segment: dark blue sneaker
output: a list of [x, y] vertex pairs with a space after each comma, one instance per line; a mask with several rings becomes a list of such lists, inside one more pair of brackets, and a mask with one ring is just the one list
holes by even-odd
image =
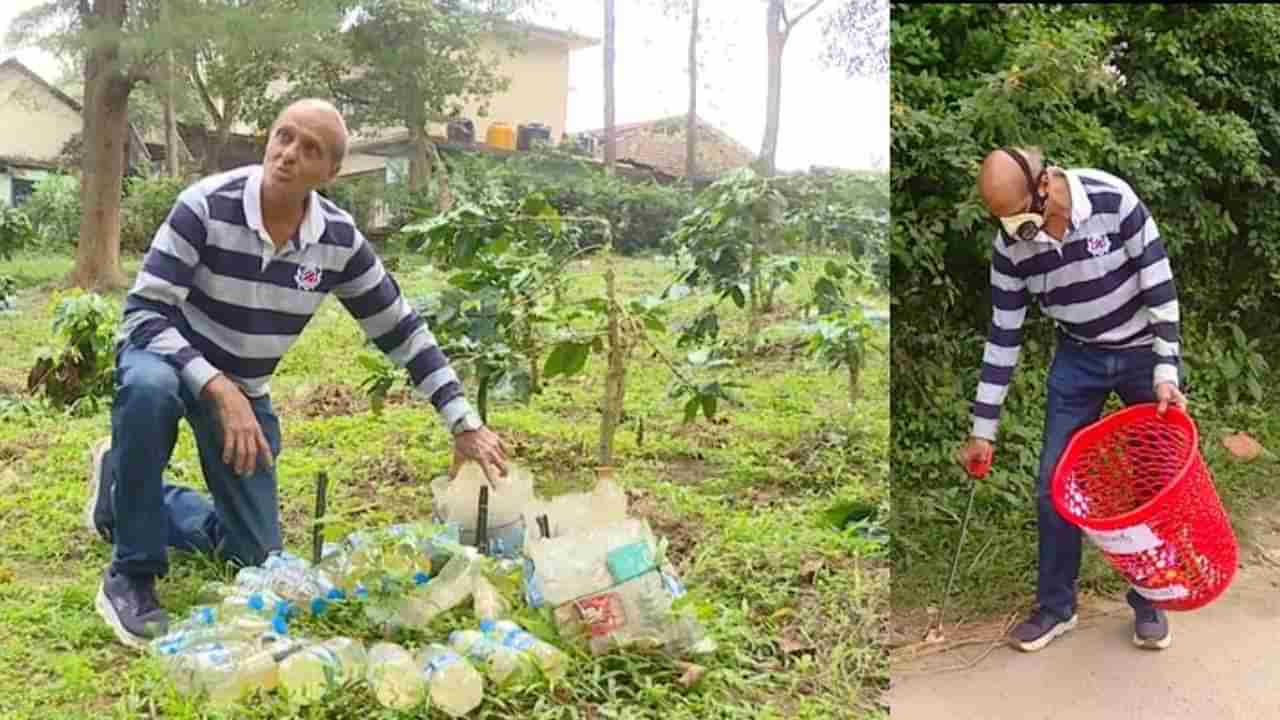
[[1133, 590], [1129, 592], [1128, 600], [1135, 613], [1133, 641], [1134, 645], [1140, 648], [1158, 650], [1168, 648], [1171, 643], [1171, 632], [1168, 622], [1166, 613], [1147, 604], [1135, 602]]
[[98, 613], [105, 619], [122, 643], [133, 648], [145, 648], [149, 641], [164, 635], [168, 628], [168, 615], [160, 605], [155, 592], [155, 578], [151, 576], [132, 576], [116, 572], [113, 566], [109, 565], [97, 595], [95, 606]]
[[84, 512], [84, 523], [87, 529], [98, 534], [106, 543], [113, 543], [113, 524], [112, 493], [114, 481], [107, 462], [112, 438], [106, 437], [97, 442], [91, 450], [88, 496]]
[[1064, 620], [1050, 612], [1042, 609], [1036, 609], [1028, 619], [1013, 629], [1010, 639], [1012, 644], [1017, 648], [1025, 652], [1034, 652], [1043, 648], [1058, 637], [1075, 628], [1078, 623], [1078, 616], [1073, 614], [1069, 619]]

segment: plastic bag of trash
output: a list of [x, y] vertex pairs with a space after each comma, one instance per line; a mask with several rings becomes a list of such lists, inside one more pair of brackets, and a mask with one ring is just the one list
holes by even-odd
[[526, 590], [532, 605], [536, 607], [544, 603], [554, 607], [581, 596], [611, 587], [619, 582], [611, 573], [609, 560], [611, 551], [630, 552], [653, 559], [657, 557], [657, 542], [646, 520], [628, 517], [620, 522], [590, 528], [586, 532], [544, 539], [531, 537], [525, 547], [525, 554], [530, 564], [526, 568]]
[[[587, 492], [565, 494], [546, 499], [535, 499], [528, 504], [523, 514], [525, 527], [528, 533], [538, 538], [557, 537], [585, 532], [593, 528], [617, 523], [627, 519], [627, 499], [623, 489], [610, 479], [601, 478], [593, 489]], [[545, 516], [547, 521], [544, 527], [539, 519]]]
[[[460, 543], [478, 548], [483, 554], [502, 557], [518, 557], [525, 541], [526, 529], [523, 512], [534, 499], [532, 476], [523, 468], [513, 464], [508, 466], [508, 477], [495, 479], [495, 485], [490, 487], [481, 467], [473, 462], [462, 465], [457, 476], [451, 482], [447, 476], [437, 477], [432, 483], [434, 519], [438, 522], [455, 523], [460, 527]], [[484, 530], [486, 537], [485, 547], [478, 547], [477, 542], [482, 504], [485, 510]], [[486, 496], [482, 499], [481, 488], [486, 488]]]

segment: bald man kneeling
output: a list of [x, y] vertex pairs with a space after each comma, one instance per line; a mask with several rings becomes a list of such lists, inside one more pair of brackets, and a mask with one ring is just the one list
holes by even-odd
[[[341, 114], [327, 100], [303, 99], [288, 106], [271, 126], [263, 162], [207, 177], [184, 190], [156, 234], [126, 301], [117, 352], [111, 435], [93, 447], [84, 524], [115, 547], [96, 598], [96, 608], [123, 643], [138, 648], [167, 631], [168, 618], [157, 597], [154, 581], [168, 572], [168, 548], [211, 554], [240, 565], [258, 565], [282, 547], [275, 468], [280, 452], [280, 424], [272, 409], [268, 381], [328, 293], [336, 296], [390, 361], [407, 370], [417, 391], [430, 402], [454, 440], [454, 472], [465, 460], [476, 460], [487, 475], [507, 473], [503, 443], [471, 409], [458, 378], [426, 324], [409, 305], [350, 215], [316, 192], [337, 177], [347, 152], [348, 132]], [[193, 432], [209, 497], [189, 488], [166, 484], [161, 476], [174, 450], [180, 420], [185, 418]]]
[[[1153, 218], [1130, 186], [1118, 177], [1097, 169], [1065, 169], [1047, 166], [1039, 150], [1002, 147], [985, 157], [978, 179], [978, 190], [996, 226], [991, 265], [992, 320], [973, 412], [972, 434], [962, 452], [965, 463], [990, 461], [1000, 413], [1022, 346], [1024, 317], [1033, 299], [1056, 326], [1057, 346], [1048, 378], [1046, 418], [1038, 479], [1039, 566], [1036, 610], [1011, 632], [1011, 643], [1023, 651], [1037, 651], [1076, 626], [1076, 587], [1081, 559], [1081, 532], [1058, 514], [1049, 495], [1051, 475], [1073, 432], [1098, 419], [1108, 395], [1115, 391], [1125, 404], [1157, 402], [1162, 414], [1170, 403], [1186, 408], [1180, 389], [1179, 308], [1170, 264]], [[1141, 648], [1164, 649], [1172, 642], [1167, 617], [1135, 588], [1126, 596], [1135, 613], [1133, 643]]]

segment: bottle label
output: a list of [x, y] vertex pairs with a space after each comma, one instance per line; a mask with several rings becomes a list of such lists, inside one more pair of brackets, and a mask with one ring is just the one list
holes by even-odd
[[428, 681], [433, 676], [453, 664], [461, 661], [461, 657], [452, 651], [448, 651], [432, 657], [427, 660], [426, 665], [424, 669], [427, 675]]
[[606, 592], [575, 601], [575, 605], [582, 620], [588, 627], [592, 637], [604, 637], [625, 626], [626, 622], [626, 614], [621, 595], [616, 592]]
[[1124, 555], [1141, 553], [1158, 547], [1163, 544], [1160, 538], [1156, 536], [1149, 526], [1145, 524], [1140, 524], [1132, 527], [1106, 531], [1085, 530], [1087, 534], [1095, 545], [1105, 553], [1116, 555]]
[[525, 631], [515, 631], [507, 634], [502, 641], [502, 645], [521, 651], [527, 651], [534, 647], [535, 642], [535, 638]]

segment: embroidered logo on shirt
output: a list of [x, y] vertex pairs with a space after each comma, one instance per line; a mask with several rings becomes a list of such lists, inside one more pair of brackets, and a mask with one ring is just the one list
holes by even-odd
[[1087, 239], [1087, 246], [1090, 253], [1096, 257], [1104, 255], [1108, 253], [1110, 249], [1110, 240], [1105, 236], [1091, 237]]
[[306, 291], [312, 291], [320, 284], [322, 276], [322, 271], [317, 265], [301, 265], [295, 274], [295, 281], [299, 289]]

